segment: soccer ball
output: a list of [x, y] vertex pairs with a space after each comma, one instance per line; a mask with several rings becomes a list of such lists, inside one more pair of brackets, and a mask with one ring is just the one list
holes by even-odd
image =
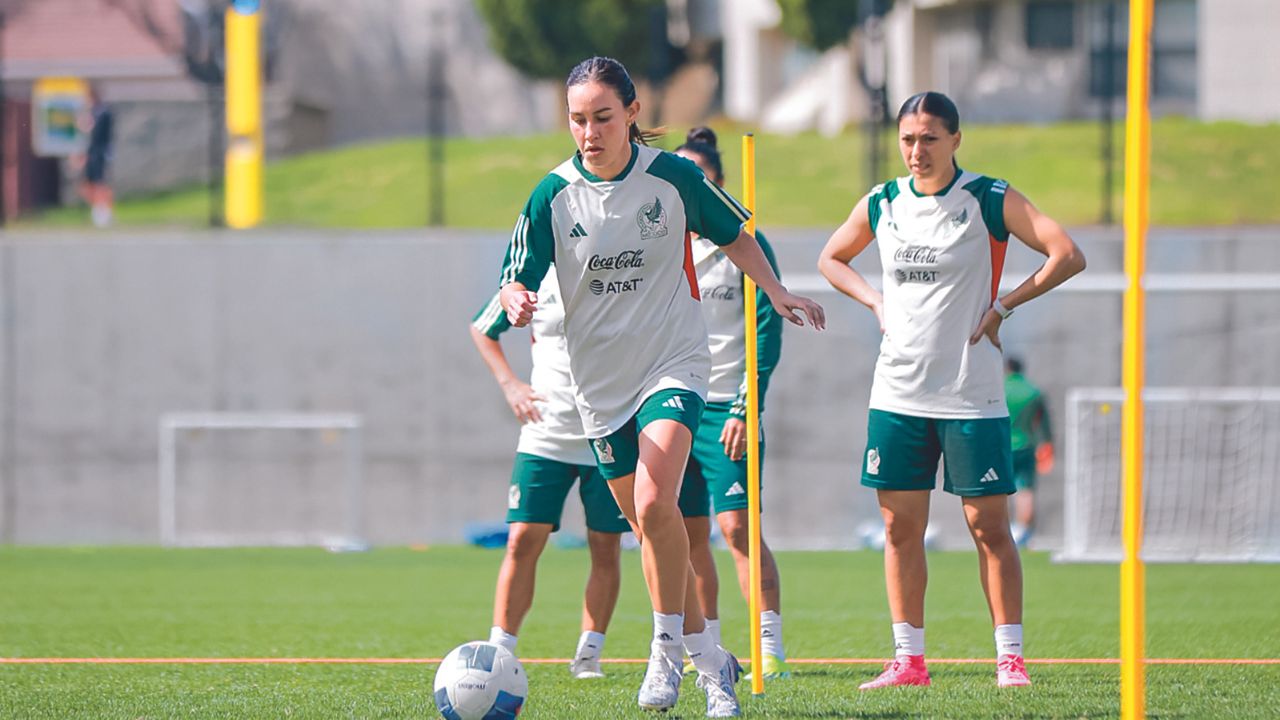
[[527, 677], [519, 660], [504, 647], [492, 643], [476, 641], [464, 644], [451, 651], [440, 664], [434, 679], [434, 700], [442, 716], [448, 720], [503, 720], [516, 717], [521, 710], [528, 691]]

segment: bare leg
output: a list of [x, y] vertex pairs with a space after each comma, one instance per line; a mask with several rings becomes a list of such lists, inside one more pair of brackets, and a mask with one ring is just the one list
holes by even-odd
[[591, 558], [591, 568], [586, 587], [584, 598], [582, 630], [605, 633], [616, 605], [620, 589], [620, 535], [616, 533], [607, 533], [588, 530], [588, 542]]
[[877, 495], [885, 524], [886, 540], [884, 559], [886, 585], [892, 621], [896, 623], [906, 622], [917, 628], [924, 628], [924, 597], [927, 584], [927, 566], [924, 544], [924, 536], [928, 521], [930, 491], [900, 491], [878, 490]]
[[702, 610], [706, 619], [718, 619], [718, 575], [710, 545], [710, 518], [706, 516], [686, 517], [684, 520], [690, 543], [690, 559], [696, 580], [694, 585], [698, 603]]
[[[735, 561], [740, 588], [744, 598], [750, 603], [749, 586], [749, 530], [746, 510], [735, 510], [717, 514], [717, 519]], [[780, 583], [778, 569], [773, 555], [762, 537], [761, 542], [761, 567], [762, 611], [780, 612]]]
[[1009, 530], [1007, 502], [1006, 495], [962, 498], [966, 520], [978, 551], [980, 576], [994, 625], [1022, 624], [1022, 575], [1019, 555]]
[[506, 553], [499, 573], [494, 604], [493, 624], [513, 635], [518, 635], [520, 627], [531, 606], [534, 594], [537, 561], [547, 542], [552, 526], [545, 523], [511, 523]]
[[1035, 511], [1034, 502], [1034, 491], [1028, 487], [1017, 491], [1014, 495], [1015, 514], [1016, 522], [1024, 527], [1030, 529], [1034, 527], [1034, 515]]

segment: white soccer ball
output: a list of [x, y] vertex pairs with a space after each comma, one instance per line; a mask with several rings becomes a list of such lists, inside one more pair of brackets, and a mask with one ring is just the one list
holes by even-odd
[[528, 686], [527, 676], [519, 660], [503, 646], [486, 642], [476, 641], [464, 644], [451, 651], [441, 662], [434, 679], [434, 698], [437, 708], [446, 720], [504, 720], [518, 716], [527, 696]]

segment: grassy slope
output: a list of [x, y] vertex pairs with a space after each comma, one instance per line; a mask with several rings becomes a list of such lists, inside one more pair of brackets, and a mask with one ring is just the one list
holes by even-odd
[[[1173, 118], [1155, 122], [1153, 129], [1151, 221], [1165, 225], [1280, 223], [1280, 205], [1272, 201], [1272, 189], [1280, 185], [1280, 125], [1254, 126], [1232, 123], [1199, 123]], [[428, 221], [426, 143], [420, 138], [342, 148], [288, 159], [270, 165], [266, 173], [267, 223], [293, 226], [371, 228], [421, 227]], [[1046, 211], [1068, 225], [1094, 223], [1100, 218], [1100, 129], [1092, 123], [1065, 123], [1046, 126], [972, 126], [966, 129], [959, 160], [972, 170], [1007, 178]], [[809, 134], [758, 138], [759, 201], [765, 225], [835, 227], [867, 189], [863, 174], [864, 139], [855, 133], [829, 139]], [[455, 227], [508, 229], [538, 178], [570, 154], [572, 147], [567, 133], [518, 138], [456, 139], [447, 143], [446, 222]], [[208, 215], [206, 190], [200, 187], [122, 201], [118, 213], [121, 224], [203, 225]], [[728, 126], [720, 128], [730, 190], [740, 194], [738, 134]], [[83, 225], [85, 211], [69, 208], [25, 221], [40, 226]], [[901, 165], [887, 137], [890, 173], [899, 174]], [[1115, 212], [1119, 218], [1122, 177], [1117, 169]], [[679, 131], [666, 139], [668, 148], [678, 144]], [[1121, 127], [1117, 126], [1117, 153], [1122, 153]]]
[[[312, 550], [168, 551], [149, 549], [22, 549], [0, 548], [0, 656], [169, 656], [438, 657], [459, 643], [486, 634], [498, 552], [438, 547], [423, 553], [389, 549], [354, 555], [331, 555]], [[8, 666], [0, 666], [0, 716], [17, 718], [262, 717], [429, 717], [431, 666]], [[876, 669], [869, 666], [804, 666], [790, 683], [772, 683], [765, 698], [747, 700], [748, 716], [776, 718], [882, 717], [1115, 717], [1119, 674], [1115, 666], [1031, 666], [1036, 685], [1022, 693], [997, 693], [990, 666], [937, 665], [932, 689], [859, 695], [852, 688]], [[1277, 577], [1273, 566], [1154, 566], [1149, 570], [1148, 654], [1159, 657], [1269, 657], [1280, 644], [1272, 600]], [[787, 648], [793, 657], [878, 657], [886, 651], [888, 628], [878, 554], [860, 553], [779, 553], [786, 582]], [[1026, 558], [1028, 646], [1033, 657], [1115, 657], [1117, 647], [1116, 568], [1102, 565], [1051, 565], [1042, 554]], [[1280, 717], [1280, 666], [1157, 666], [1147, 672], [1152, 717]], [[987, 657], [991, 651], [989, 622], [978, 590], [972, 553], [944, 553], [931, 556], [929, 644], [934, 657]], [[531, 699], [523, 718], [641, 717], [633, 706], [642, 666], [611, 666], [608, 680], [587, 685], [572, 683], [561, 665], [530, 665]], [[549, 550], [540, 568], [539, 595], [520, 642], [524, 657], [564, 657], [576, 639], [586, 552]], [[622, 598], [609, 639], [607, 657], [639, 657], [646, 651], [650, 620], [635, 552], [627, 554]], [[730, 646], [741, 651], [745, 610], [724, 583], [723, 615]], [[701, 693], [688, 683], [679, 708], [681, 717], [701, 717]]]

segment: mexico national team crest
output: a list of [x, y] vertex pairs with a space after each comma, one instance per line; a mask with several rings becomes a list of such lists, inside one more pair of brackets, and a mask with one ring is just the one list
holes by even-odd
[[607, 438], [596, 438], [593, 442], [596, 453], [601, 464], [610, 464], [614, 462], [614, 458], [612, 448]]
[[643, 205], [637, 216], [637, 222], [639, 226], [642, 239], [653, 239], [668, 236], [668, 219], [666, 210], [662, 205], [660, 199], [655, 196], [654, 202]]

